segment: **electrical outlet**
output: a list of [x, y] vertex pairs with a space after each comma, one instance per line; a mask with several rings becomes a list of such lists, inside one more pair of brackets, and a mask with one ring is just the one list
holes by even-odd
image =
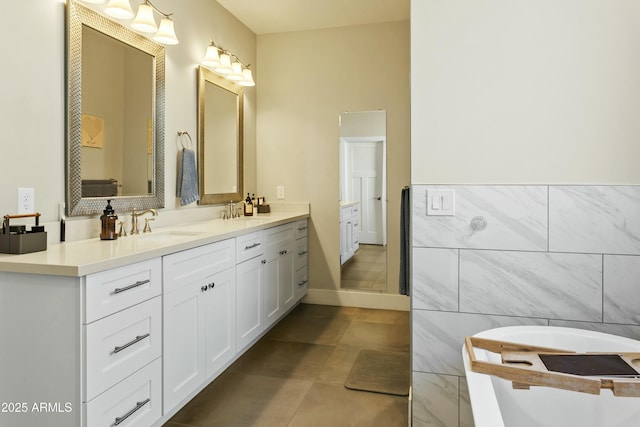
[[18, 214], [26, 214], [35, 213], [35, 201], [34, 188], [18, 188]]
[[285, 198], [285, 191], [284, 186], [277, 186], [277, 199], [281, 199], [280, 200]]

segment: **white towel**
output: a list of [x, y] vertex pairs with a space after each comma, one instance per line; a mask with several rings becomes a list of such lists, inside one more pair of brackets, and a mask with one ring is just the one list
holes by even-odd
[[179, 154], [180, 158], [178, 163], [177, 184], [177, 190], [176, 195], [180, 200], [180, 205], [183, 206], [199, 200], [198, 181], [196, 166], [195, 152], [192, 150], [184, 147]]

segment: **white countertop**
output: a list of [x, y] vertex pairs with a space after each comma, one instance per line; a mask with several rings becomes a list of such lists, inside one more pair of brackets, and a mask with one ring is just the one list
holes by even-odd
[[343, 208], [350, 207], [359, 204], [359, 201], [340, 201], [340, 207]]
[[122, 237], [112, 241], [103, 241], [98, 238], [49, 245], [46, 251], [37, 252], [20, 255], [0, 254], [0, 272], [26, 273], [77, 277], [154, 258], [200, 246], [301, 219], [309, 218], [308, 212], [277, 212], [279, 213], [260, 214], [254, 217], [242, 217], [230, 220], [216, 219], [188, 224], [183, 226], [174, 226], [155, 229], [150, 233], [140, 233], [139, 235]]

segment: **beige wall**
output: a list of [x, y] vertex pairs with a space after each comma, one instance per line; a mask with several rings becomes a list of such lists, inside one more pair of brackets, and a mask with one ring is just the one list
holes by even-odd
[[452, 3], [444, 0], [413, 0], [411, 5], [412, 119], [412, 183], [640, 183], [640, 128], [638, 119], [640, 109], [640, 3], [634, 0], [603, 2], [599, 0], [543, 0], [532, 2], [505, 0], [461, 0]]
[[[3, 161], [0, 190], [0, 208], [5, 213], [13, 213], [17, 208], [17, 187], [35, 187], [36, 209], [43, 214], [43, 222], [58, 220], [58, 203], [64, 200], [66, 79], [65, 68], [65, 2], [61, 0], [32, 0], [27, 2], [13, 2], [5, 5], [3, 12], [9, 18], [0, 28], [0, 38], [11, 41], [0, 45], [0, 55], [7, 60], [0, 81], [0, 127], [3, 133], [0, 143], [0, 157]], [[157, 0], [153, 3], [162, 11], [172, 12], [180, 45], [166, 47], [165, 172], [165, 209], [180, 209], [175, 197], [177, 143], [177, 130], [188, 130], [196, 143], [197, 133], [197, 91], [196, 68], [203, 56], [211, 38], [223, 47], [232, 51], [245, 63], [250, 63], [257, 79], [259, 73], [256, 65], [256, 36], [215, 1], [207, 0], [191, 0], [184, 2]], [[245, 93], [245, 182], [254, 187], [256, 179], [255, 124], [256, 88], [246, 88]], [[67, 234], [72, 234], [76, 225], [72, 219], [67, 224]], [[105, 5], [85, 5], [100, 11]], [[188, 209], [199, 208], [193, 203]]]
[[275, 34], [258, 36], [258, 59], [260, 74], [258, 80], [257, 152], [259, 160], [257, 171], [258, 192], [269, 200], [276, 200], [276, 186], [285, 185], [285, 201], [309, 201], [311, 205], [310, 262], [309, 269], [311, 288], [338, 289], [340, 273], [339, 250], [339, 133], [338, 117], [341, 112], [383, 109], [387, 112], [388, 204], [388, 277], [390, 290], [397, 292], [399, 245], [399, 200], [402, 187], [409, 184], [409, 107], [409, 22], [398, 22], [324, 30]]

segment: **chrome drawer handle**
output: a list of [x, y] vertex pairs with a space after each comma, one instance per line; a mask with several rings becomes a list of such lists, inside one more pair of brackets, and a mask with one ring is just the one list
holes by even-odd
[[147, 280], [138, 281], [131, 285], [127, 286], [123, 288], [116, 288], [113, 293], [116, 294], [135, 288], [141, 286], [150, 282], [150, 279], [145, 279]]
[[144, 406], [145, 405], [150, 402], [150, 398], [148, 398], [141, 402], [137, 402], [136, 407], [123, 416], [121, 417], [116, 417], [115, 420], [115, 426], [117, 426], [123, 422], [129, 417]]
[[260, 246], [260, 243], [255, 243], [249, 246], [245, 246], [245, 250], [247, 250]]
[[116, 346], [114, 349], [114, 353], [117, 353], [125, 349], [150, 336], [150, 335], [151, 334], [147, 333], [146, 334], [138, 336], [133, 340], [128, 343], [121, 346]]
[[308, 226], [304, 226], [302, 227], [298, 227], [298, 230], [301, 231], [305, 230], [309, 227]]
[[298, 252], [299, 257], [300, 256], [304, 255], [308, 253], [308, 251], [301, 251], [303, 252]]
[[308, 283], [308, 280], [305, 280], [299, 283], [298, 282], [298, 286], [303, 286]]

